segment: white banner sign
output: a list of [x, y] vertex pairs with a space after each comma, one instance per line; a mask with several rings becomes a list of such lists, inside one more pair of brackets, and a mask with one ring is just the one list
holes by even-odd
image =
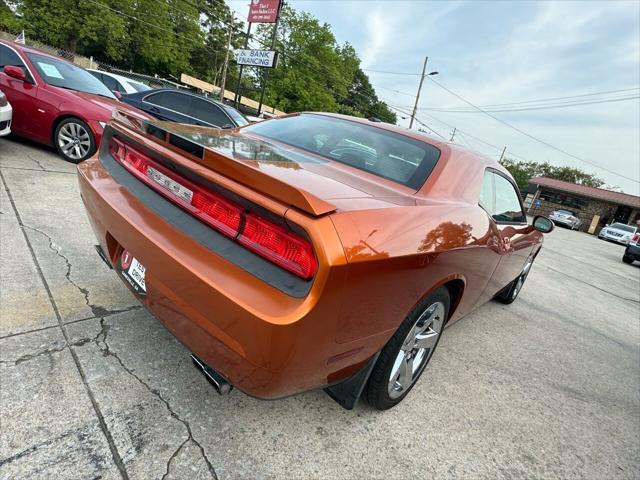
[[244, 65], [270, 68], [274, 67], [277, 59], [276, 51], [247, 49], [235, 50], [236, 61], [238, 65]]

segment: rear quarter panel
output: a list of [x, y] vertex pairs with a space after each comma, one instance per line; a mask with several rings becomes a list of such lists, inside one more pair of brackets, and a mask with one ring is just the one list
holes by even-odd
[[459, 279], [464, 283], [463, 293], [450, 319], [456, 320], [475, 307], [501, 257], [489, 250], [487, 243], [492, 234], [490, 221], [484, 211], [475, 205], [433, 202], [429, 205], [366, 211], [337, 213], [331, 217], [342, 241], [348, 264], [344, 303], [339, 318], [336, 341], [347, 342], [383, 331], [394, 331], [415, 305], [431, 291], [449, 280]]

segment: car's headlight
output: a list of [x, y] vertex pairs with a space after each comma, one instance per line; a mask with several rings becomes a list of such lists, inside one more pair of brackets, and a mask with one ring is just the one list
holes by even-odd
[[98, 122], [99, 124], [102, 128], [103, 130], [106, 127], [107, 123], [105, 122], [100, 121]]

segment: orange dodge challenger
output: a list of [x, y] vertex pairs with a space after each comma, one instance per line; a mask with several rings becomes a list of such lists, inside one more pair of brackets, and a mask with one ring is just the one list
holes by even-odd
[[548, 219], [537, 216], [529, 226], [513, 178], [496, 162], [426, 135], [370, 119], [315, 113], [294, 114], [233, 130], [220, 130], [140, 119], [118, 112], [106, 128], [99, 154], [78, 166], [81, 195], [99, 243], [97, 250], [150, 312], [191, 351], [194, 362], [223, 394], [233, 387], [258, 398], [274, 399], [322, 387], [343, 407], [352, 408], [361, 396], [376, 409], [388, 409], [404, 399], [428, 364], [444, 328], [492, 298], [510, 303], [516, 298], [541, 247], [543, 234], [554, 228]]

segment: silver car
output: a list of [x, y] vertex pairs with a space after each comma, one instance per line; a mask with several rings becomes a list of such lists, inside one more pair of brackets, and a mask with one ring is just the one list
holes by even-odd
[[578, 230], [582, 224], [582, 221], [578, 218], [576, 213], [572, 211], [563, 209], [559, 209], [552, 212], [548, 217], [557, 225], [561, 225], [572, 229]]
[[610, 225], [606, 225], [600, 232], [598, 236], [601, 239], [609, 240], [626, 245], [628, 245], [632, 237], [637, 231], [637, 227], [632, 226], [620, 223], [615, 223]]

